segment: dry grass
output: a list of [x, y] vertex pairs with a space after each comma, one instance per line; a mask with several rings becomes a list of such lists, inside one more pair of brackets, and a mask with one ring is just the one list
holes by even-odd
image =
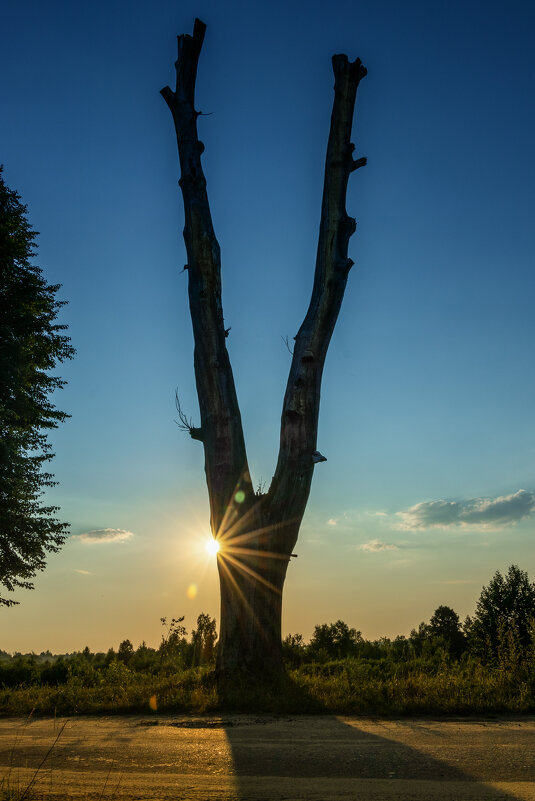
[[55, 687], [32, 685], [0, 690], [0, 714], [18, 716], [32, 712], [38, 715], [117, 714], [155, 712], [186, 713], [202, 713], [229, 710], [242, 712], [333, 713], [387, 715], [513, 713], [533, 713], [535, 709], [535, 682], [527, 675], [508, 674], [473, 662], [449, 664], [435, 670], [406, 667], [396, 670], [379, 670], [372, 665], [355, 659], [321, 664], [311, 664], [289, 671], [287, 679], [271, 684], [242, 680], [222, 687], [217, 681], [213, 670], [208, 668], [189, 669], [173, 676], [157, 677], [126, 671], [113, 682], [108, 680], [97, 686], [88, 687], [73, 679]]

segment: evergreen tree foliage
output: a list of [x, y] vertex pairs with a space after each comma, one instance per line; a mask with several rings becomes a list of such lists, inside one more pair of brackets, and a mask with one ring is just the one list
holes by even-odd
[[530, 644], [533, 625], [535, 618], [535, 584], [531, 583], [527, 573], [515, 565], [511, 565], [505, 577], [498, 570], [488, 585], [484, 587], [478, 600], [474, 617], [470, 622], [469, 635], [471, 650], [481, 658], [488, 660], [495, 658], [506, 633], [514, 634], [522, 650], [527, 650]]
[[126, 639], [121, 642], [118, 649], [117, 656], [118, 660], [128, 665], [134, 655], [134, 649], [132, 644], [130, 640]]
[[[27, 219], [25, 206], [21, 204], [19, 194], [5, 186], [0, 166], [0, 584], [10, 592], [18, 588], [34, 588], [31, 579], [45, 567], [46, 552], [57, 552], [64, 541], [68, 525], [55, 518], [58, 507], [43, 505], [42, 500], [44, 489], [55, 484], [52, 474], [46, 471], [45, 466], [53, 457], [47, 435], [48, 430], [56, 427], [69, 415], [56, 409], [50, 395], [65, 384], [62, 379], [49, 373], [60, 362], [73, 357], [74, 350], [65, 332], [66, 326], [56, 323], [59, 308], [66, 303], [55, 298], [61, 285], [49, 285], [43, 277], [42, 270], [31, 262], [36, 248], [34, 241], [36, 236]], [[0, 605], [12, 605], [15, 601], [0, 597]]]

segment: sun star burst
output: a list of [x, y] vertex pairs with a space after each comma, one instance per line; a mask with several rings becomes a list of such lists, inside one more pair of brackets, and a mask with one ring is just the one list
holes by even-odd
[[212, 538], [213, 539], [208, 540], [206, 544], [206, 549], [210, 555], [215, 555], [219, 552], [220, 548], [220, 545], [218, 541]]

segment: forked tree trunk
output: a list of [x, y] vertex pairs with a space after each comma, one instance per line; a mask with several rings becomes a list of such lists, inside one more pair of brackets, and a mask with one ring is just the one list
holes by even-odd
[[193, 35], [179, 35], [175, 92], [166, 86], [161, 92], [172, 112], [177, 136], [185, 214], [184, 235], [188, 259], [189, 299], [195, 345], [194, 362], [201, 421], [199, 429], [188, 425], [191, 436], [203, 442], [213, 536], [220, 542], [218, 565], [221, 589], [221, 611], [218, 665], [219, 673], [281, 671], [281, 592], [308, 498], [315, 462], [321, 379], [326, 353], [339, 312], [352, 260], [348, 258], [348, 242], [357, 225], [345, 210], [347, 184], [350, 173], [367, 162], [364, 158], [355, 160], [350, 139], [357, 86], [366, 72], [359, 59], [351, 63], [345, 55], [335, 55], [332, 60], [335, 79], [335, 92], [327, 152], [319, 238], [314, 283], [309, 308], [297, 336], [282, 410], [279, 457], [268, 493], [256, 495], [250, 479], [240, 412], [227, 349], [221, 299], [220, 250], [214, 233], [201, 160], [204, 145], [198, 140], [194, 97], [197, 66], [206, 26], [196, 19]]

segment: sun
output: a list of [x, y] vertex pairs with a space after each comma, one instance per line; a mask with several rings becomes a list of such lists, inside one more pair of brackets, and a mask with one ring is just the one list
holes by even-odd
[[220, 548], [220, 543], [212, 538], [206, 542], [206, 549], [210, 555], [215, 555], [219, 552]]

